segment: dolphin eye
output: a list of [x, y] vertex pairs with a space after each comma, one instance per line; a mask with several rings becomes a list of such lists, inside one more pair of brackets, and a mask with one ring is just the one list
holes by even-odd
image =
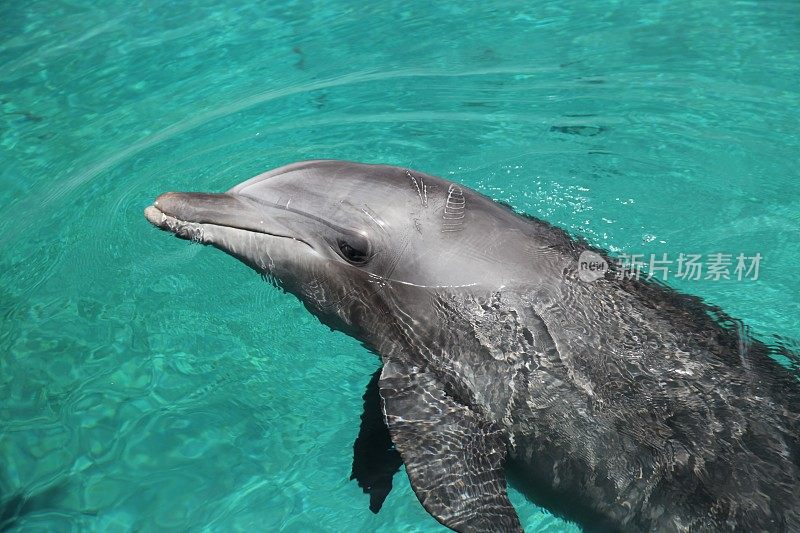
[[341, 254], [349, 263], [356, 265], [363, 265], [370, 259], [368, 242], [365, 240], [358, 242], [354, 240], [347, 240], [340, 238], [336, 240]]

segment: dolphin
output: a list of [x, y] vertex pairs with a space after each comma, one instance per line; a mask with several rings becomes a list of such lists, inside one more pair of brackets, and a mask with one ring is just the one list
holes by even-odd
[[[166, 192], [144, 211], [149, 222], [178, 236], [214, 246], [242, 261], [297, 298], [325, 324], [359, 339], [382, 359], [378, 385], [383, 419], [420, 503], [441, 524], [458, 531], [521, 531], [521, 523], [507, 495], [506, 471], [534, 499], [559, 514], [593, 528], [629, 531], [800, 530], [800, 397], [797, 374], [798, 357], [787, 349], [760, 342], [720, 309], [653, 281], [621, 275], [616, 265], [585, 280], [577, 263], [583, 252], [612, 263], [606, 253], [541, 220], [525, 216], [458, 183], [400, 167], [322, 160], [295, 163], [258, 175], [221, 194]], [[781, 351], [786, 365], [775, 361]]]

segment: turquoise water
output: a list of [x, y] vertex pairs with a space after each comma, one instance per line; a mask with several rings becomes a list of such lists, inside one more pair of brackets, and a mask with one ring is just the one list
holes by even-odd
[[[800, 6], [795, 2], [543, 2], [528, 6], [515, 2], [491, 2], [469, 7], [416, 1], [365, 5], [341, 2], [144, 3], [70, 1], [0, 3], [0, 529], [125, 531], [132, 530], [430, 531], [442, 528], [421, 509], [402, 471], [378, 516], [349, 475], [364, 388], [379, 362], [354, 340], [321, 326], [299, 304], [223, 253], [167, 237], [147, 224], [141, 210], [165, 190], [221, 191], [268, 168], [303, 159], [334, 158], [401, 165], [455, 179], [619, 253], [762, 253], [758, 280], [678, 281], [673, 284], [721, 306], [765, 339], [798, 337], [800, 230], [800, 68]], [[576, 531], [512, 490], [512, 499], [528, 531]]]

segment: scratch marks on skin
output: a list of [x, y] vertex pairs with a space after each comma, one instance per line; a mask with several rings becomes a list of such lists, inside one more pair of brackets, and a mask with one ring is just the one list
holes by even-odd
[[390, 282], [410, 286], [429, 289], [449, 289], [460, 288], [473, 287], [479, 284], [476, 282], [465, 284], [434, 285], [418, 284], [406, 281], [391, 279]]
[[[275, 262], [270, 253], [270, 247], [266, 245], [264, 241], [256, 237], [256, 233], [249, 233], [251, 245], [256, 251], [255, 257], [258, 257], [258, 262], [262, 271], [271, 274], [275, 268]], [[266, 257], [267, 261], [264, 261]]]
[[426, 289], [451, 289], [473, 287], [478, 286], [477, 282], [465, 284], [432, 285], [421, 284], [390, 278], [383, 276], [371, 273], [370, 272], [368, 282], [380, 286], [382, 289], [391, 287], [391, 284], [398, 284]]
[[362, 212], [369, 217], [380, 230], [384, 233], [388, 234], [385, 225], [384, 221], [377, 215], [374, 212], [369, 206], [365, 204], [361, 209]]
[[411, 179], [421, 201], [423, 207], [427, 208], [428, 204], [427, 190], [427, 186], [421, 178], [417, 179], [410, 171], [406, 170], [406, 175]]
[[208, 241], [204, 227], [201, 225], [197, 225], [194, 230], [191, 234], [190, 241], [200, 244], [204, 244]]
[[285, 197], [281, 196], [277, 198], [272, 202], [274, 206], [282, 209], [287, 210], [289, 209], [289, 206], [292, 200], [291, 196], [290, 196], [286, 199], [284, 204], [284, 198]]
[[409, 244], [409, 239], [407, 235], [403, 240], [401, 247], [399, 247], [399, 252], [395, 253], [395, 254], [386, 271], [385, 277], [390, 279], [394, 272], [400, 260], [405, 253], [407, 248]]
[[448, 194], [443, 215], [443, 223], [442, 232], [455, 232], [463, 229], [463, 220], [465, 217], [465, 200], [462, 189], [455, 184], [451, 184], [448, 190]]

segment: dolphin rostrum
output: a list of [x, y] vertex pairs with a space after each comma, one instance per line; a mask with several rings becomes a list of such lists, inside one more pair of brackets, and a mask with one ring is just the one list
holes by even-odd
[[[755, 340], [721, 310], [653, 281], [619, 276], [614, 267], [587, 280], [577, 271], [581, 252], [607, 262], [605, 253], [543, 221], [526, 217], [461, 185], [410, 169], [325, 160], [296, 163], [261, 174], [222, 194], [165, 193], [144, 213], [157, 228], [225, 250], [299, 298], [324, 323], [359, 339], [379, 355], [383, 364], [378, 383], [383, 418], [421, 504], [442, 524], [458, 531], [521, 531], [521, 524], [507, 496], [506, 468], [533, 498], [560, 514], [596, 528], [632, 531], [655, 530], [800, 530], [800, 398], [794, 353]], [[779, 350], [789, 363], [782, 366], [772, 356]]]

